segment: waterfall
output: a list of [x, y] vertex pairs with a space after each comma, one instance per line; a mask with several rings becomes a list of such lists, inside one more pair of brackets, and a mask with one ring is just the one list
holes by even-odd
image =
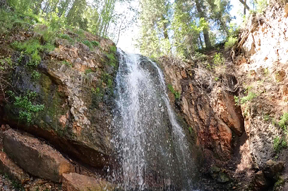
[[182, 127], [178, 123], [168, 98], [164, 77], [159, 67], [152, 61], [142, 56], [133, 54], [127, 54], [119, 50], [119, 69], [116, 78], [116, 102], [117, 108], [115, 113], [113, 129], [114, 136], [113, 143], [119, 159], [120, 167], [117, 174], [123, 178], [121, 180], [123, 189], [128, 191], [133, 190], [175, 190], [190, 191], [192, 186], [191, 178], [193, 173], [193, 164], [189, 150], [189, 145]]

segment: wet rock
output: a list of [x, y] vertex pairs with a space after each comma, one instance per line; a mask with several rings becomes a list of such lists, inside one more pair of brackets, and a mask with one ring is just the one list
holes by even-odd
[[281, 82], [285, 79], [286, 75], [286, 72], [283, 70], [281, 70], [277, 72], [276, 71], [275, 78], [277, 82]]
[[91, 177], [74, 173], [71, 173], [67, 174], [63, 174], [63, 182], [62, 187], [63, 191], [107, 191], [111, 191], [115, 189], [115, 187], [110, 183], [102, 179], [98, 179]]
[[28, 174], [26, 173], [19, 167], [8, 157], [6, 153], [2, 152], [0, 152], [0, 171], [2, 174], [6, 174], [11, 178], [22, 184], [26, 182], [30, 179]]
[[240, 107], [236, 105], [233, 94], [230, 93], [225, 91], [222, 91], [219, 102], [219, 112], [222, 119], [228, 126], [232, 130], [240, 136], [244, 131], [244, 120], [241, 111]]
[[230, 180], [229, 176], [225, 173], [224, 172], [220, 172], [217, 179], [217, 182], [222, 183], [226, 183], [230, 181]]
[[272, 179], [277, 179], [278, 175], [283, 171], [285, 162], [281, 161], [276, 161], [278, 162], [271, 160], [270, 160], [266, 162], [263, 169], [263, 172], [266, 177]]
[[258, 171], [255, 175], [254, 180], [254, 190], [262, 190], [268, 186], [269, 186], [269, 185], [265, 177], [263, 172], [262, 171]]
[[61, 182], [61, 176], [63, 173], [72, 172], [74, 171], [74, 166], [57, 151], [48, 145], [39, 141], [39, 140], [29, 135], [19, 133], [19, 132], [10, 129], [4, 132], [4, 149], [7, 154], [13, 161], [27, 172], [35, 176], [54, 181], [55, 182]]

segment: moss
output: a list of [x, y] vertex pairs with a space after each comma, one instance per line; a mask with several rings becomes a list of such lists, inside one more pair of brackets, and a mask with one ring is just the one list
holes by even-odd
[[64, 98], [58, 90], [58, 86], [52, 82], [52, 80], [46, 75], [42, 74], [40, 79], [39, 82], [41, 88], [41, 92], [42, 92], [41, 98], [45, 107], [45, 112], [41, 112], [41, 119], [45, 120], [44, 121], [44, 125], [42, 121], [41, 127], [46, 128], [50, 128], [52, 127], [57, 133], [62, 134], [63, 134], [62, 130], [63, 130], [59, 123], [59, 118], [61, 115], [65, 115], [67, 110], [68, 110], [68, 106], [63, 107], [63, 105], [65, 106], [65, 102]]

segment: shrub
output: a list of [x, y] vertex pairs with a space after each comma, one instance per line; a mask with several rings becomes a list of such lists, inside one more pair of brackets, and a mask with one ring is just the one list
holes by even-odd
[[286, 130], [287, 127], [286, 126], [288, 122], [288, 113], [284, 113], [281, 117], [279, 123], [278, 123], [281, 128]]
[[224, 64], [225, 60], [225, 59], [221, 53], [216, 53], [214, 56], [213, 61], [215, 65], [220, 65]]
[[83, 43], [84, 44], [88, 46], [90, 50], [93, 49], [93, 46], [91, 42], [87, 40], [84, 40]]
[[227, 42], [225, 42], [225, 46], [224, 44], [225, 50], [227, 50], [233, 47], [236, 42], [237, 42], [237, 38], [235, 37], [230, 36], [230, 38], [229, 36]]
[[276, 137], [273, 142], [273, 146], [274, 150], [278, 153], [281, 149], [287, 148], [287, 144], [286, 140], [283, 139], [279, 137]]
[[170, 91], [171, 92], [174, 94], [175, 98], [176, 99], [180, 99], [181, 94], [180, 93], [180, 92], [175, 91], [172, 85], [170, 84], [168, 84], [168, 88]]
[[95, 47], [99, 46], [100, 45], [99, 42], [95, 41], [91, 41], [92, 45]]
[[253, 92], [249, 92], [247, 96], [241, 98], [241, 104], [243, 104], [249, 101], [250, 101], [256, 97], [258, 96]]
[[59, 38], [65, 39], [69, 41], [71, 44], [73, 41], [73, 40], [69, 35], [65, 34], [61, 34], [60, 33]]
[[29, 92], [27, 95], [23, 96], [16, 96], [15, 99], [14, 106], [15, 106], [20, 109], [19, 114], [19, 118], [29, 123], [32, 121], [32, 115], [36, 113], [43, 110], [44, 109], [44, 105], [40, 104], [42, 105], [35, 104], [37, 105], [32, 104], [31, 100], [35, 98], [36, 97], [36, 93], [34, 92]]
[[35, 71], [33, 71], [31, 75], [32, 79], [37, 80], [40, 78], [41, 74], [39, 72]]

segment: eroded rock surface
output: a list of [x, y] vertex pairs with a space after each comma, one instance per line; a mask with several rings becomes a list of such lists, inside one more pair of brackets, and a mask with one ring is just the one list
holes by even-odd
[[105, 181], [106, 180], [97, 179], [83, 175], [82, 175], [75, 173], [71, 173], [67, 174], [63, 174], [63, 183], [62, 187], [63, 191], [113, 191], [115, 188], [112, 184]]
[[[10, 129], [5, 131], [4, 136], [4, 144], [3, 142], [4, 149], [8, 156], [12, 158], [14, 162], [27, 172], [35, 176], [46, 179], [56, 182], [61, 182], [61, 174], [69, 172], [74, 172], [74, 166], [57, 151], [51, 147], [35, 138], [28, 135], [22, 134], [16, 131]], [[25, 173], [21, 173], [23, 177], [24, 177]], [[21, 171], [18, 169], [19, 173]], [[22, 181], [22, 177], [20, 180]]]

